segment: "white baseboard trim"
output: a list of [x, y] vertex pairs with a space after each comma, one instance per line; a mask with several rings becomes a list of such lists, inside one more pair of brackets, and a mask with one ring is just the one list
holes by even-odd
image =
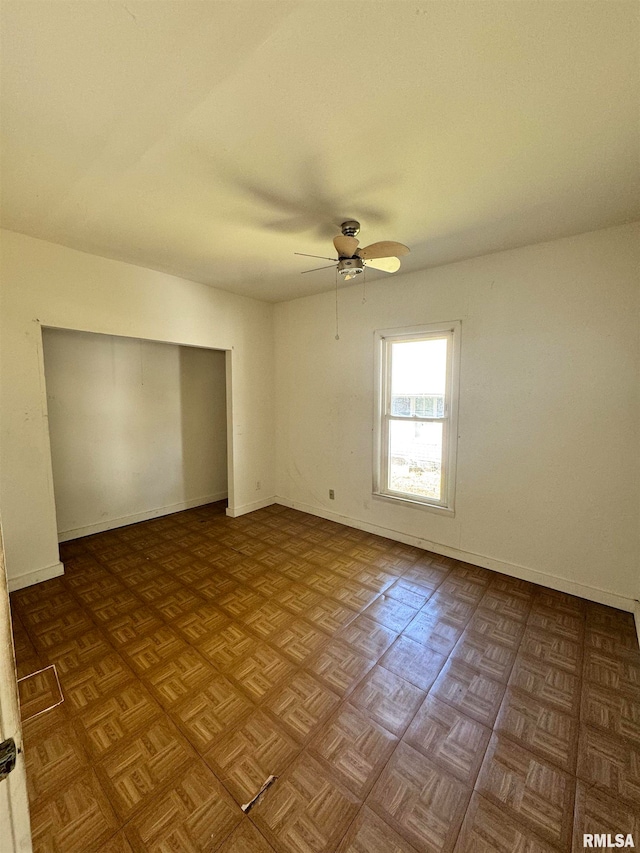
[[[602, 604], [623, 610], [633, 612], [639, 604], [632, 599], [612, 592], [526, 567], [466, 551], [417, 537], [317, 507], [277, 496], [273, 502], [352, 527], [455, 559], [495, 571], [513, 577]], [[637, 624], [640, 617], [636, 615]]]
[[243, 515], [266, 507], [280, 501], [273, 497], [269, 497], [235, 507], [228, 507], [226, 510], [226, 516], [233, 518], [239, 517]]
[[55, 578], [64, 574], [64, 567], [61, 561], [55, 564], [44, 568], [38, 569], [13, 577], [9, 577], [7, 580], [9, 592], [13, 592], [23, 588]]
[[218, 493], [153, 509], [148, 511], [106, 520], [101, 522], [65, 531], [59, 531], [58, 541], [63, 542], [144, 521], [222, 500], [227, 498], [227, 490]]

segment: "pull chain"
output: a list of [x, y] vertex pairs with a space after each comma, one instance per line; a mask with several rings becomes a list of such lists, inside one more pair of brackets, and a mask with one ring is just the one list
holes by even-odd
[[363, 281], [362, 304], [365, 304], [367, 300], [366, 299], [366, 265], [363, 270], [363, 271], [362, 275]]
[[336, 329], [335, 340], [339, 340], [339, 326], [338, 303], [338, 272], [336, 267], [335, 278], [335, 285], [336, 283], [335, 292], [335, 309], [336, 325]]

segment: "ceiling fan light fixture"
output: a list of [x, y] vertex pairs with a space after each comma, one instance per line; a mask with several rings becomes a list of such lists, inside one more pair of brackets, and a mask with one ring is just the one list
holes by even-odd
[[355, 257], [353, 258], [343, 258], [339, 260], [337, 267], [340, 274], [345, 277], [346, 281], [362, 273], [364, 269], [364, 261], [360, 258]]

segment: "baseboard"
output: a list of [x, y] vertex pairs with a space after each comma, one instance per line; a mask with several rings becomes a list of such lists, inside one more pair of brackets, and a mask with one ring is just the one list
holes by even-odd
[[97, 523], [65, 531], [59, 531], [58, 541], [63, 542], [144, 521], [222, 500], [227, 498], [227, 490], [203, 497], [177, 503], [143, 512], [107, 520]]
[[634, 603], [634, 613], [635, 623], [639, 646], [640, 646], [640, 601], [636, 600]]
[[495, 571], [510, 576], [619, 609], [636, 613], [636, 625], [640, 619], [637, 609], [638, 605], [633, 599], [605, 590], [576, 582], [537, 570], [444, 545], [350, 517], [334, 512], [277, 496], [273, 502], [352, 527], [455, 559]]
[[64, 566], [60, 561], [55, 564], [44, 568], [38, 569], [13, 577], [9, 577], [7, 580], [9, 592], [13, 592], [26, 587], [58, 577], [64, 574]]
[[269, 497], [235, 507], [228, 507], [226, 510], [226, 516], [233, 518], [239, 517], [243, 515], [266, 507], [280, 501], [273, 497]]

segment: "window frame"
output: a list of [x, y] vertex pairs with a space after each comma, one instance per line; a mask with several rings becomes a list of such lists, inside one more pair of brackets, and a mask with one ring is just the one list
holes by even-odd
[[[461, 341], [461, 320], [417, 326], [378, 330], [374, 331], [375, 359], [375, 400], [374, 435], [373, 496], [383, 500], [412, 505], [435, 512], [450, 515], [455, 515], [455, 495], [458, 431], [459, 387], [459, 376]], [[443, 417], [395, 416], [391, 414], [391, 344], [398, 342], [412, 342], [447, 337], [451, 340], [447, 350], [447, 369]], [[392, 420], [420, 422], [439, 422], [443, 423], [442, 495], [440, 500], [394, 491], [385, 486], [388, 482], [389, 458], [389, 425]]]

